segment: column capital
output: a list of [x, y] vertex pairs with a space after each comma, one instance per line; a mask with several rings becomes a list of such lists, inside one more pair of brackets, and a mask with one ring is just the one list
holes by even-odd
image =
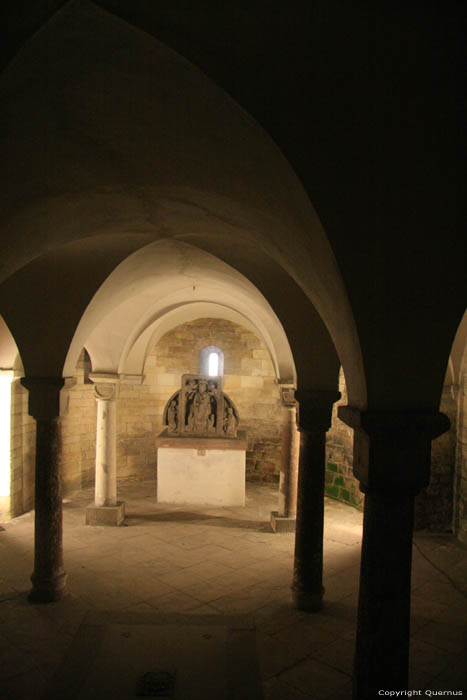
[[343, 406], [338, 408], [338, 415], [341, 420], [354, 429], [354, 474], [360, 481], [362, 491], [374, 490], [389, 493], [391, 487], [402, 489], [404, 493], [416, 493], [428, 484], [430, 467], [431, 441], [448, 430], [451, 422], [444, 414], [433, 410], [419, 411], [403, 410], [361, 411], [350, 406]]
[[92, 372], [91, 372], [89, 375], [89, 379], [96, 384], [118, 384], [120, 381], [120, 375], [117, 373]]
[[115, 400], [118, 395], [118, 390], [120, 382], [120, 378], [118, 374], [110, 373], [90, 373], [89, 377], [94, 383], [94, 397], [96, 400], [111, 401]]
[[294, 408], [296, 405], [295, 392], [296, 388], [294, 384], [290, 383], [283, 383], [279, 384], [281, 403], [283, 407], [290, 408]]
[[298, 403], [297, 408], [297, 426], [299, 431], [314, 432], [325, 432], [330, 428], [332, 417], [332, 412], [333, 404], [340, 399], [341, 395], [339, 391], [319, 390], [295, 390], [295, 397]]
[[27, 376], [20, 379], [21, 384], [29, 391], [28, 410], [29, 414], [37, 420], [50, 420], [62, 416], [66, 410], [68, 403], [68, 391], [63, 391], [70, 389], [74, 384], [76, 380], [72, 378], [54, 377], [33, 377]]

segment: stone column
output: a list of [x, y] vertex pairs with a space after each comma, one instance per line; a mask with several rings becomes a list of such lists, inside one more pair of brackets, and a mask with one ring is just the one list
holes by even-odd
[[298, 412], [297, 421], [300, 434], [299, 473], [298, 482], [294, 569], [292, 589], [296, 606], [302, 610], [313, 612], [321, 609], [324, 590], [322, 583], [323, 567], [324, 484], [325, 480], [325, 455], [326, 433], [331, 424], [332, 406], [340, 397], [340, 392], [324, 391], [296, 391], [295, 395], [298, 402]]
[[379, 689], [408, 690], [411, 564], [414, 502], [415, 494], [428, 483], [430, 462], [431, 440], [449, 429], [449, 421], [442, 413], [388, 412], [360, 412], [349, 407], [339, 407], [339, 417], [355, 429], [354, 446], [354, 472], [365, 494], [365, 500], [356, 647], [354, 670], [354, 699], [365, 700], [376, 697]]
[[296, 406], [293, 387], [287, 388], [281, 387], [281, 397], [283, 406], [284, 416], [282, 431], [281, 459], [278, 510], [271, 512], [271, 527], [274, 532], [291, 532], [295, 531], [297, 502], [298, 464], [300, 439], [296, 421]]
[[35, 522], [34, 569], [31, 579], [33, 586], [29, 596], [31, 602], [47, 603], [59, 600], [65, 594], [66, 576], [63, 566], [61, 481], [60, 472], [60, 416], [61, 390], [65, 383], [62, 377], [24, 377], [20, 382], [29, 390], [29, 413], [36, 421], [35, 492]]
[[124, 502], [117, 502], [116, 451], [116, 401], [118, 393], [119, 379], [118, 375], [114, 374], [90, 373], [90, 377], [95, 384], [94, 389], [94, 394], [97, 404], [95, 487], [95, 502], [86, 508], [86, 524], [93, 525], [120, 525], [124, 519]]

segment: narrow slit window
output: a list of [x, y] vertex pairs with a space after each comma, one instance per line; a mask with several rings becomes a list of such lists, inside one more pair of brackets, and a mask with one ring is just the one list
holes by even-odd
[[217, 353], [212, 351], [209, 355], [208, 364], [208, 375], [211, 376], [218, 376], [219, 366], [219, 357]]
[[200, 352], [199, 359], [199, 372], [204, 375], [212, 377], [214, 376], [223, 377], [224, 373], [224, 353], [220, 348], [214, 345], [205, 346]]

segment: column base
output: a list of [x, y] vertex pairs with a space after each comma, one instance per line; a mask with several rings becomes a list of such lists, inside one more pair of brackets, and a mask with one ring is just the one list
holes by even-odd
[[292, 585], [292, 593], [295, 605], [298, 609], [307, 612], [319, 612], [323, 607], [324, 586], [320, 593], [313, 593], [297, 590]]
[[125, 502], [117, 502], [117, 504], [112, 506], [97, 506], [94, 504], [90, 504], [86, 509], [86, 525], [97, 526], [119, 526], [123, 523], [125, 516]]
[[272, 511], [271, 514], [270, 522], [273, 532], [278, 533], [286, 533], [295, 532], [296, 526], [296, 517], [294, 516], [290, 517], [280, 516], [278, 511]]
[[45, 578], [41, 579], [32, 574], [31, 579], [33, 587], [28, 596], [29, 603], [45, 603], [56, 602], [62, 599], [66, 593], [66, 584], [67, 574], [64, 572], [53, 578]]

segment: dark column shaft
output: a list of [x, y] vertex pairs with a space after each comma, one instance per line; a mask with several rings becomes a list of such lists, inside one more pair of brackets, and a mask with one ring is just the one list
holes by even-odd
[[310, 432], [301, 429], [300, 434], [300, 446], [295, 546], [294, 575], [292, 588], [296, 604], [299, 609], [314, 611], [321, 609], [324, 589], [322, 584], [323, 564], [324, 485], [325, 471], [325, 443], [326, 433], [324, 429]]
[[65, 585], [66, 575], [63, 569], [62, 524], [61, 482], [59, 470], [60, 426], [59, 417], [49, 419], [38, 419], [36, 423], [35, 498], [35, 548], [34, 571], [31, 577], [33, 587], [28, 599], [35, 602], [51, 602], [62, 598]]
[[355, 700], [369, 700], [377, 697], [380, 690], [387, 689], [394, 691], [408, 689], [411, 569], [414, 495], [429, 482], [431, 441], [449, 429], [450, 423], [446, 416], [430, 408], [423, 411], [364, 411], [348, 406], [339, 408], [338, 416], [354, 429], [354, 472], [365, 494], [365, 505], [355, 661], [354, 666], [353, 695]]
[[354, 700], [374, 698], [383, 687], [393, 690], [408, 689], [409, 630], [410, 626], [410, 592], [414, 498], [412, 494], [383, 494], [379, 492], [367, 492], [365, 499], [365, 504], [355, 663], [354, 668]]

